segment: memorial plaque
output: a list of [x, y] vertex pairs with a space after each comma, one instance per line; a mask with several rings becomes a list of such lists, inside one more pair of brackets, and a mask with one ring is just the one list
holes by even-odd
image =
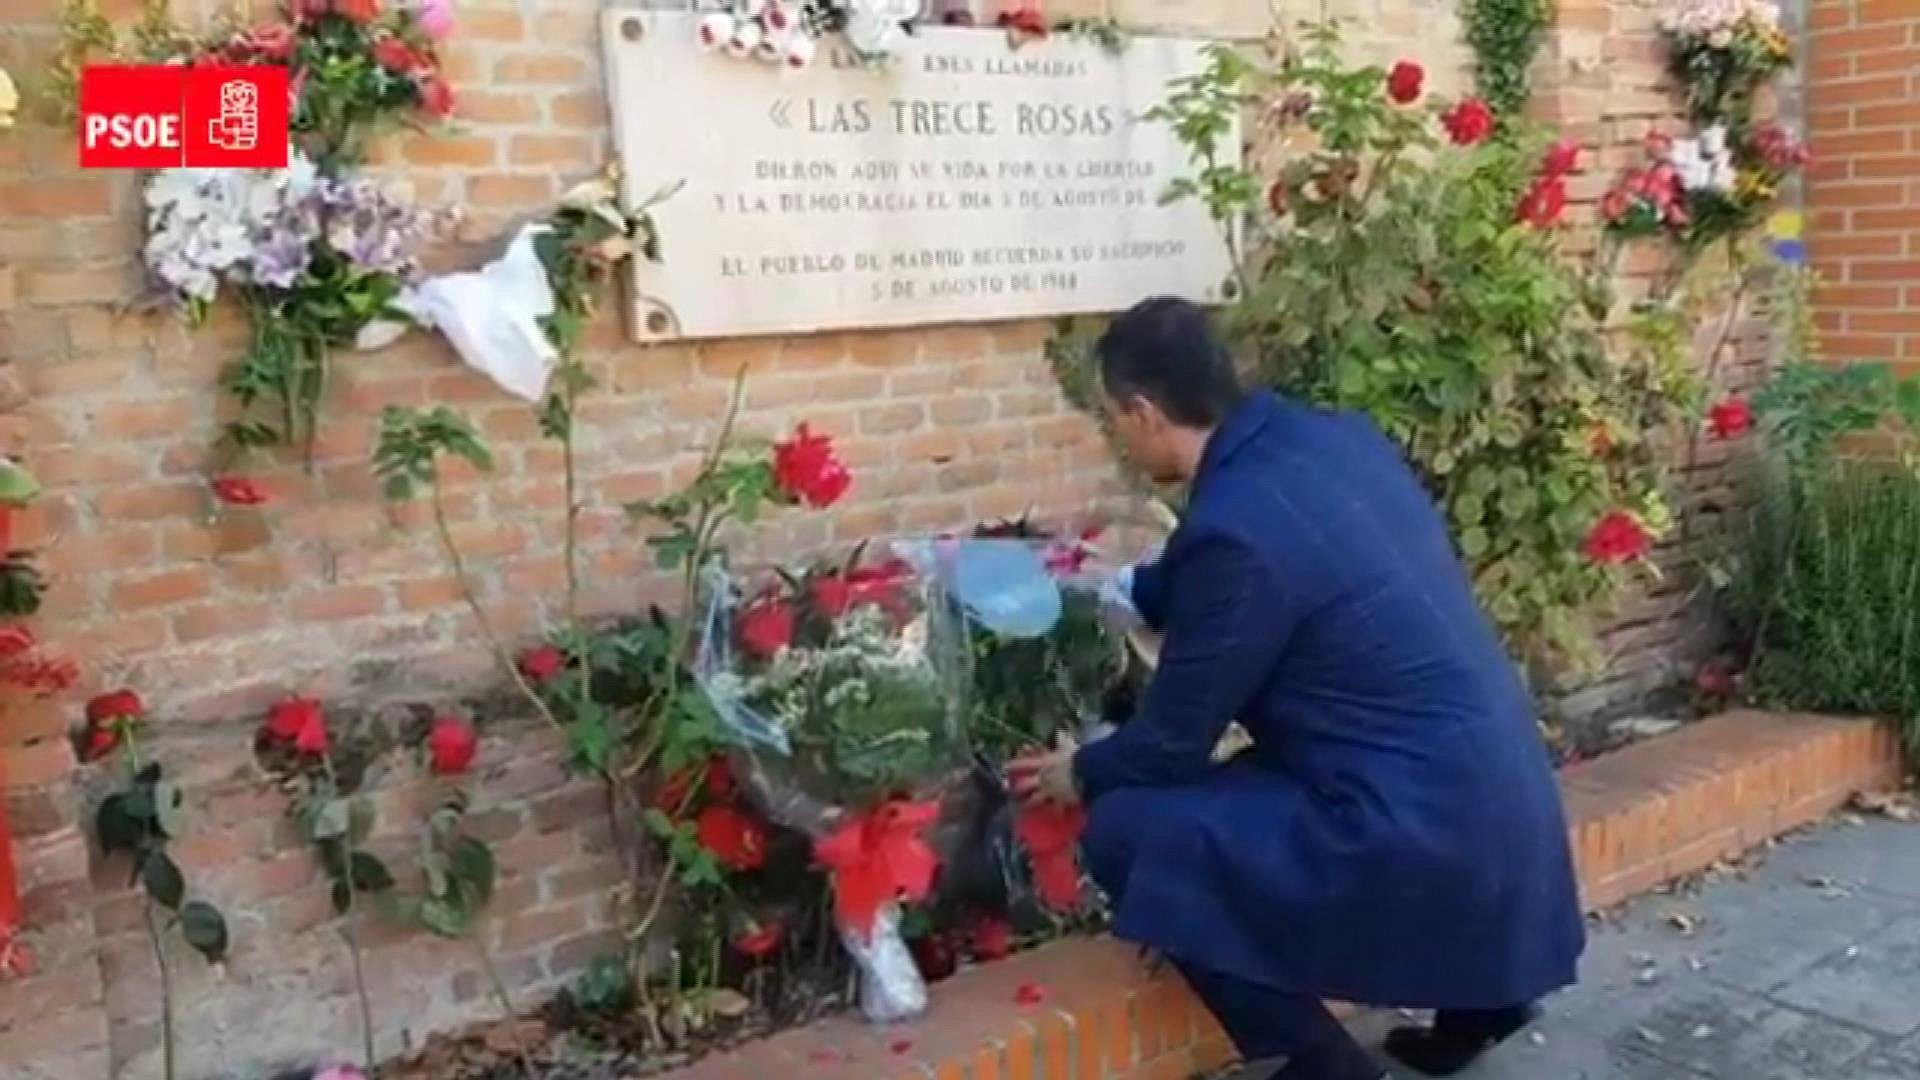
[[662, 264], [635, 266], [634, 333], [642, 340], [736, 336], [1116, 311], [1154, 293], [1215, 302], [1230, 269], [1225, 242], [1198, 202], [1160, 203], [1169, 182], [1192, 171], [1169, 128], [1142, 115], [1165, 98], [1170, 80], [1201, 70], [1203, 42], [1137, 37], [1119, 51], [1061, 36], [1014, 50], [997, 29], [925, 28], [883, 65], [862, 64], [837, 38], [827, 38], [810, 68], [790, 69], [698, 48], [693, 14], [614, 10], [605, 14], [604, 33], [618, 157], [630, 204], [677, 183], [685, 186], [654, 210], [665, 250]]

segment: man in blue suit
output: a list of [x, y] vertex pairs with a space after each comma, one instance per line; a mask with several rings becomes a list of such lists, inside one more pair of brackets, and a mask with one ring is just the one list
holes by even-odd
[[[1558, 787], [1524, 686], [1475, 596], [1439, 512], [1398, 449], [1363, 416], [1319, 410], [1243, 388], [1201, 309], [1163, 297], [1144, 302], [1115, 320], [1097, 346], [1113, 427], [1131, 461], [1158, 481], [1188, 485], [1187, 512], [1158, 559], [1121, 576], [1134, 608], [1163, 638], [1158, 668], [1136, 715], [1115, 734], [1086, 746], [1016, 761], [1011, 777], [1022, 798], [1086, 803], [1085, 865], [1112, 901], [1115, 935], [1152, 948], [1176, 964], [1248, 1060], [1286, 1059], [1274, 1080], [1379, 1080], [1383, 1071], [1326, 1010], [1322, 999], [1438, 1011], [1433, 1025], [1392, 1032], [1385, 1050], [1423, 1074], [1448, 1076], [1529, 1023], [1540, 996], [1573, 982], [1585, 938]], [[1216, 742], [1235, 719], [1252, 735], [1253, 747], [1222, 767], [1211, 760]]]

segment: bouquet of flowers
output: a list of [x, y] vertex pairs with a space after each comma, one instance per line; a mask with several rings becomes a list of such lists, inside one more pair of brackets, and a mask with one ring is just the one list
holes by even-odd
[[1628, 171], [1604, 197], [1600, 208], [1609, 228], [1624, 236], [1643, 236], [1668, 231], [1695, 248], [1757, 225], [1776, 199], [1782, 183], [1810, 160], [1806, 147], [1787, 130], [1773, 123], [1740, 133], [1715, 123], [1691, 138], [1671, 138], [1655, 132], [1646, 139], [1647, 165]]
[[[245, 302], [254, 329], [250, 351], [224, 375], [223, 386], [239, 400], [243, 414], [227, 425], [227, 440], [235, 450], [311, 439], [325, 379], [326, 356], [331, 347], [352, 343], [374, 320], [390, 315], [392, 301], [417, 273], [416, 254], [441, 225], [441, 216], [419, 211], [400, 193], [365, 178], [339, 179], [321, 175], [308, 158], [296, 154], [286, 170], [172, 169], [156, 173], [146, 185], [147, 233], [144, 262], [158, 290], [197, 322], [226, 285]], [[262, 402], [273, 407], [264, 417], [252, 411]]]
[[738, 57], [791, 67], [805, 67], [813, 61], [820, 36], [840, 33], [857, 54], [870, 61], [879, 61], [900, 50], [922, 10], [922, 0], [733, 0], [725, 10], [708, 13], [697, 23], [696, 36], [703, 47]]
[[925, 1008], [925, 987], [899, 934], [900, 902], [923, 899], [931, 890], [939, 861], [924, 835], [940, 815], [937, 794], [964, 761], [965, 664], [957, 617], [929, 566], [898, 557], [868, 561], [858, 552], [844, 562], [776, 575], [758, 587], [742, 588], [716, 568], [709, 574], [707, 607], [696, 658], [698, 677], [724, 728], [739, 748], [735, 772], [769, 819], [807, 835], [831, 877], [842, 940], [863, 972], [861, 1004], [869, 1018], [884, 1021], [912, 1015]]
[[290, 9], [292, 24], [263, 24], [231, 34], [211, 49], [221, 63], [278, 65], [290, 68], [294, 86], [292, 129], [295, 143], [329, 172], [361, 160], [367, 137], [383, 125], [420, 120], [443, 122], [454, 113], [454, 94], [442, 71], [436, 47], [453, 32], [452, 0], [426, 0], [414, 6], [384, 5], [381, 0], [294, 0]]
[[1662, 14], [1661, 27], [1668, 39], [1673, 73], [1688, 89], [1690, 116], [1696, 125], [1704, 127], [1720, 122], [1743, 128], [1750, 118], [1753, 92], [1761, 83], [1791, 65], [1792, 44], [1780, 26], [1780, 6], [1770, 0], [1677, 0]]

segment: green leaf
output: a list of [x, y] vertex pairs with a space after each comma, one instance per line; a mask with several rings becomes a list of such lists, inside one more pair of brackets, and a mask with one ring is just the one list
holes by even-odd
[[350, 865], [353, 887], [359, 891], [371, 893], [391, 889], [396, 882], [385, 864], [372, 854], [362, 851], [354, 851], [351, 856]]
[[154, 785], [152, 796], [155, 822], [160, 832], [170, 838], [178, 839], [181, 835], [184, 824], [184, 797], [179, 787], [171, 782], [164, 781]]
[[472, 927], [472, 913], [465, 906], [441, 897], [435, 896], [422, 899], [418, 905], [418, 921], [431, 932], [447, 938], [463, 937]]
[[309, 827], [311, 837], [316, 840], [327, 840], [347, 836], [352, 826], [352, 805], [344, 797], [325, 800], [314, 812]]
[[350, 911], [354, 895], [353, 891], [345, 880], [336, 880], [331, 887], [331, 897], [332, 905], [336, 913], [344, 915]]
[[185, 884], [184, 879], [178, 867], [164, 850], [157, 848], [148, 852], [141, 865], [141, 882], [146, 893], [155, 902], [169, 909], [178, 909], [184, 897]]
[[197, 900], [186, 903], [179, 912], [181, 930], [186, 941], [210, 963], [218, 963], [224, 958], [229, 944], [228, 927], [223, 915], [209, 903]]
[[97, 840], [104, 854], [136, 850], [146, 835], [146, 826], [128, 812], [126, 793], [114, 793], [103, 799], [96, 813], [95, 827]]
[[472, 837], [462, 837], [455, 845], [452, 852], [451, 867], [454, 877], [470, 886], [478, 903], [483, 905], [490, 902], [494, 890], [496, 875], [496, 863], [492, 852], [484, 842]]
[[0, 457], [0, 505], [16, 508], [25, 507], [40, 495], [41, 487], [34, 475], [24, 466], [9, 458]]

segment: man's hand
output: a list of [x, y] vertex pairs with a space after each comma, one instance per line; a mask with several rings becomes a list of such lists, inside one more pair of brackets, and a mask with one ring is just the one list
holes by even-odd
[[1055, 751], [1024, 756], [1009, 762], [1007, 767], [1012, 794], [1023, 803], [1043, 802], [1066, 806], [1078, 805], [1081, 799], [1074, 771], [1074, 758], [1078, 750], [1077, 744], [1070, 736], [1063, 734], [1058, 739], [1059, 747]]

